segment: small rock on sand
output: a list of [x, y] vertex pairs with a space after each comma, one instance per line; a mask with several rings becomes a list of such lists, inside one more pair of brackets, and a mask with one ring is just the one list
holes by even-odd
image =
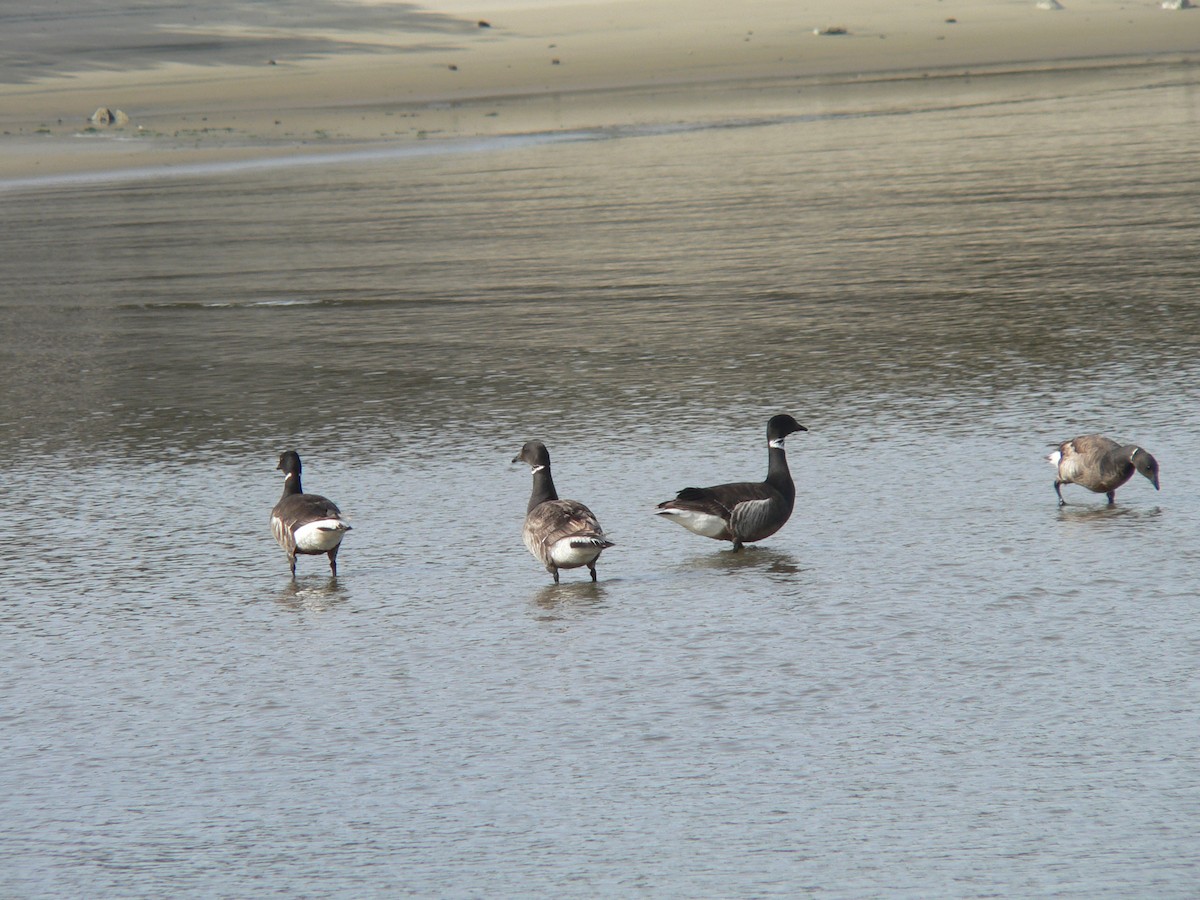
[[106, 107], [100, 107], [90, 116], [88, 120], [92, 125], [104, 127], [112, 127], [119, 128], [129, 123], [129, 117], [125, 112], [119, 109], [113, 109]]

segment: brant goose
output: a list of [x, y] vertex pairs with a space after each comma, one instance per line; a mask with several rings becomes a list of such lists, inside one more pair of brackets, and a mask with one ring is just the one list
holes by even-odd
[[774, 534], [787, 522], [792, 512], [795, 498], [795, 487], [788, 468], [784, 448], [784, 439], [790, 434], [808, 430], [789, 415], [781, 414], [771, 418], [767, 426], [767, 440], [769, 451], [768, 473], [765, 481], [732, 483], [703, 488], [688, 487], [679, 492], [676, 498], [659, 504], [656, 514], [666, 516], [694, 533], [714, 539], [733, 541], [733, 551], [739, 551], [745, 542], [759, 541]]
[[1095, 493], [1106, 493], [1109, 505], [1115, 504], [1115, 490], [1129, 481], [1136, 470], [1153, 483], [1155, 490], [1159, 489], [1159, 465], [1151, 454], [1136, 444], [1123, 445], [1101, 435], [1092, 434], [1078, 437], [1061, 443], [1047, 458], [1056, 469], [1055, 489], [1060, 506], [1065, 505], [1061, 492], [1061, 484], [1077, 484]]
[[523, 540], [530, 553], [543, 564], [552, 575], [555, 583], [559, 582], [559, 570], [588, 566], [593, 583], [597, 580], [595, 563], [601, 552], [614, 544], [606, 538], [597, 519], [587, 507], [578, 501], [559, 499], [552, 479], [548, 449], [539, 441], [528, 441], [512, 462], [524, 462], [530, 465], [533, 478], [532, 489], [523, 528]]
[[324, 553], [328, 555], [332, 576], [337, 576], [336, 558], [344, 535], [352, 527], [342, 518], [337, 505], [322, 496], [303, 493], [301, 482], [301, 459], [296, 451], [288, 451], [281, 454], [277, 468], [284, 472], [285, 480], [282, 496], [271, 512], [271, 528], [276, 541], [287, 554], [293, 578], [296, 571], [296, 554], [318, 555]]

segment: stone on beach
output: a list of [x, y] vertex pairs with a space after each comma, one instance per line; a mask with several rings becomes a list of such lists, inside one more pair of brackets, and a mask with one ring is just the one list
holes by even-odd
[[106, 127], [114, 127], [119, 128], [129, 123], [129, 117], [125, 112], [119, 109], [113, 109], [106, 107], [100, 107], [87, 119], [92, 125]]

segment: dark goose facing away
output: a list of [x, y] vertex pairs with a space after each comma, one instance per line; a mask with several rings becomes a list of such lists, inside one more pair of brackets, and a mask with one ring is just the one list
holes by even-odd
[[523, 540], [530, 553], [552, 574], [555, 583], [559, 582], [559, 570], [587, 566], [593, 582], [597, 580], [595, 563], [602, 551], [614, 544], [605, 537], [598, 520], [585, 505], [577, 501], [559, 499], [552, 477], [548, 450], [541, 441], [528, 441], [512, 462], [526, 462], [531, 468], [533, 483], [523, 528]]
[[282, 496], [271, 512], [271, 528], [276, 541], [287, 554], [292, 575], [296, 574], [296, 554], [314, 555], [327, 554], [332, 576], [337, 576], [337, 556], [344, 533], [352, 527], [343, 519], [337, 506], [325, 497], [303, 493], [301, 482], [301, 459], [296, 451], [288, 451], [281, 454], [277, 468], [284, 472], [285, 482]]
[[784, 441], [789, 434], [808, 430], [789, 415], [781, 414], [771, 418], [767, 424], [768, 474], [763, 482], [738, 482], [702, 488], [691, 487], [681, 490], [676, 498], [659, 504], [656, 513], [676, 522], [694, 533], [718, 540], [733, 541], [733, 551], [739, 551], [745, 543], [759, 541], [776, 533], [789, 519], [794, 506], [795, 488], [786, 460]]
[[1061, 491], [1062, 484], [1077, 484], [1093, 492], [1106, 494], [1110, 505], [1115, 504], [1115, 490], [1129, 481], [1135, 471], [1141, 473], [1159, 490], [1159, 465], [1151, 454], [1136, 444], [1120, 444], [1116, 441], [1097, 434], [1081, 436], [1061, 443], [1047, 458], [1056, 469], [1055, 489], [1060, 506], [1065, 505]]

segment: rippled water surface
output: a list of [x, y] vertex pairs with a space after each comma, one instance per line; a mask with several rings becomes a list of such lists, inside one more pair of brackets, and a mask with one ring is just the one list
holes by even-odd
[[[1198, 431], [1197, 175], [1193, 157], [1200, 105], [1194, 70], [1159, 67], [1128, 72], [819, 87], [766, 84], [730, 97], [728, 117], [420, 155], [378, 154], [323, 164], [4, 189], [0, 491], [8, 524], [0, 619], [0, 809], [6, 896], [69, 896], [1193, 896], [1200, 877]], [[682, 486], [763, 476], [765, 419], [785, 410], [810, 428], [787, 442], [799, 499], [791, 523], [757, 548], [736, 555], [649, 514]], [[530, 476], [507, 461], [533, 437], [549, 445], [560, 491], [589, 503], [618, 544], [601, 558], [598, 585], [571, 571], [556, 588], [519, 541]], [[294, 584], [266, 523], [279, 491], [277, 453], [295, 446], [305, 458], [305, 487], [336, 499], [353, 522], [334, 583], [322, 558], [303, 558]], [[1112, 507], [1075, 486], [1059, 510], [1044, 456], [1051, 442], [1091, 430], [1145, 444], [1162, 463], [1162, 492], [1138, 477]]]

